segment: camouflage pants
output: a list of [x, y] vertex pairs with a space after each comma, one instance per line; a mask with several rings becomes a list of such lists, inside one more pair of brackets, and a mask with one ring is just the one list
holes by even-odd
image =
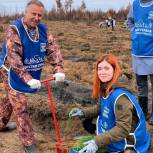
[[23, 145], [26, 146], [30, 145], [34, 143], [35, 143], [34, 133], [32, 128], [31, 123], [27, 110], [27, 105], [26, 96], [25, 94], [16, 92], [10, 88], [7, 82], [7, 74], [2, 71], [0, 71], [0, 74], [3, 81], [4, 87], [6, 91], [6, 97], [0, 99], [0, 128], [1, 128], [5, 127], [9, 120], [13, 111], [14, 115], [15, 114], [16, 121], [17, 125], [17, 128], [20, 140], [21, 140]]

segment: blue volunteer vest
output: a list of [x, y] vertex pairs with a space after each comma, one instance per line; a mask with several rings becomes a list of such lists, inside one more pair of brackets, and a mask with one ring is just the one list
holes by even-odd
[[[23, 23], [21, 19], [12, 22], [11, 26], [15, 27], [19, 35], [22, 45], [23, 52], [22, 61], [25, 68], [28, 73], [35, 79], [41, 80], [40, 79], [41, 73], [43, 65], [44, 65], [44, 61], [46, 54], [47, 35], [47, 29], [44, 24], [41, 23], [38, 25], [39, 37], [38, 41], [33, 41], [28, 34], [23, 25]], [[8, 80], [10, 87], [17, 91], [27, 93], [32, 93], [38, 91], [35, 89], [31, 89], [29, 85], [27, 85], [10, 67], [8, 74]], [[5, 41], [3, 41], [3, 44], [1, 57], [0, 59], [2, 59], [0, 63], [3, 64], [6, 56], [6, 50]]]
[[6, 56], [6, 50], [5, 45], [5, 41], [3, 41], [2, 46], [2, 51], [0, 57], [0, 67], [1, 69], [2, 65], [4, 65], [5, 60]]
[[140, 4], [139, 0], [135, 0], [133, 3], [133, 12], [134, 24], [134, 29], [131, 36], [132, 42], [132, 53], [133, 55], [142, 57], [149, 56], [153, 56], [153, 5], [151, 5], [147, 7], [142, 7]]
[[121, 89], [118, 88], [113, 90], [108, 97], [104, 98], [105, 97], [101, 97], [100, 102], [101, 106], [101, 110], [99, 116], [97, 120], [97, 134], [100, 134], [110, 130], [114, 127], [116, 126], [115, 107], [117, 100], [120, 96], [125, 95], [128, 97], [135, 108], [136, 109], [139, 120], [138, 124], [134, 132], [135, 133], [130, 133], [130, 135], [133, 135], [135, 140], [135, 144], [131, 146], [132, 145], [128, 145], [126, 139], [124, 139], [120, 141], [115, 143], [111, 143], [111, 144], [107, 146], [109, 152], [118, 152], [123, 151], [127, 148], [125, 147], [134, 147], [137, 153], [147, 153], [149, 149], [151, 140], [149, 132], [146, 129], [146, 124], [144, 115], [135, 97], [129, 92], [127, 90]]

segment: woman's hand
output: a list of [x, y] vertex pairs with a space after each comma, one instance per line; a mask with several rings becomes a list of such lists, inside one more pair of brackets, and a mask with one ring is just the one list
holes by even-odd
[[94, 139], [93, 139], [91, 140], [90, 140], [84, 143], [84, 145], [86, 145], [84, 148], [79, 151], [79, 153], [96, 153], [96, 152], [98, 149], [98, 147]]
[[84, 117], [84, 113], [81, 109], [77, 108], [73, 108], [69, 113], [69, 117], [71, 118], [74, 117], [78, 117], [83, 118]]

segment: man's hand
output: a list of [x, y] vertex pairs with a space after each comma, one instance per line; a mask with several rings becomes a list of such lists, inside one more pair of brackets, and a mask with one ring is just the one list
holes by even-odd
[[32, 79], [26, 83], [31, 87], [29, 88], [36, 89], [40, 89], [41, 85], [41, 82], [40, 81], [35, 79]]
[[54, 74], [53, 77], [55, 77], [55, 81], [59, 82], [63, 82], [65, 79], [65, 74], [61, 72], [58, 72]]
[[98, 149], [97, 143], [96, 145], [94, 138], [93, 140], [90, 140], [84, 143], [84, 145], [86, 145], [84, 148], [79, 151], [79, 153], [96, 153], [96, 152]]
[[73, 108], [69, 113], [69, 116], [70, 118], [75, 117], [81, 117], [79, 118], [84, 117], [84, 113], [81, 109], [77, 108]]

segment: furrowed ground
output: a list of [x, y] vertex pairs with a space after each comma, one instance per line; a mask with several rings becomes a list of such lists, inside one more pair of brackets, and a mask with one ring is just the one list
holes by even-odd
[[[64, 60], [64, 65], [66, 77], [67, 80], [77, 83], [76, 86], [79, 84], [90, 87], [92, 84], [92, 80], [94, 65], [96, 60], [99, 55], [106, 53], [112, 53], [118, 56], [121, 67], [122, 67], [123, 73], [122, 81], [124, 82], [133, 88], [135, 88], [135, 79], [131, 67], [130, 42], [130, 33], [126, 31], [125, 27], [123, 23], [117, 23], [115, 31], [111, 31], [111, 29], [103, 29], [99, 28], [97, 23], [88, 24], [81, 22], [75, 22], [53, 21], [46, 21], [49, 27], [49, 31], [56, 37], [57, 41], [60, 46], [61, 50]], [[36, 135], [38, 147], [39, 147], [42, 153], [56, 153], [54, 148], [57, 141], [56, 136], [55, 130], [52, 119], [47, 92], [43, 85], [43, 90], [33, 95], [27, 95], [28, 101], [28, 109]], [[87, 134], [83, 129], [80, 120], [76, 119], [72, 120], [68, 119], [68, 113], [71, 108], [79, 105], [81, 108], [81, 103], [76, 100], [71, 101], [74, 97], [67, 97], [67, 99], [62, 101], [63, 97], [59, 100], [54, 98], [56, 113], [61, 135], [64, 145], [70, 148], [72, 147], [74, 142], [73, 139], [74, 137]], [[17, 131], [13, 131], [6, 133], [0, 133], [0, 153], [23, 153], [24, 151], [17, 135]], [[52, 70], [48, 64], [44, 68], [42, 78], [45, 79], [52, 74]], [[0, 97], [5, 96], [5, 92], [0, 81]], [[153, 126], [147, 125], [150, 132], [153, 133]], [[0, 31], [0, 39], [2, 42], [3, 31]], [[87, 107], [92, 104], [87, 104], [83, 103], [82, 106]], [[66, 88], [63, 88], [62, 92], [63, 96]], [[14, 120], [14, 116], [12, 116], [12, 120]], [[150, 153], [153, 152], [152, 147]], [[54, 86], [61, 86], [58, 84]], [[70, 90], [75, 91], [73, 88]]]

